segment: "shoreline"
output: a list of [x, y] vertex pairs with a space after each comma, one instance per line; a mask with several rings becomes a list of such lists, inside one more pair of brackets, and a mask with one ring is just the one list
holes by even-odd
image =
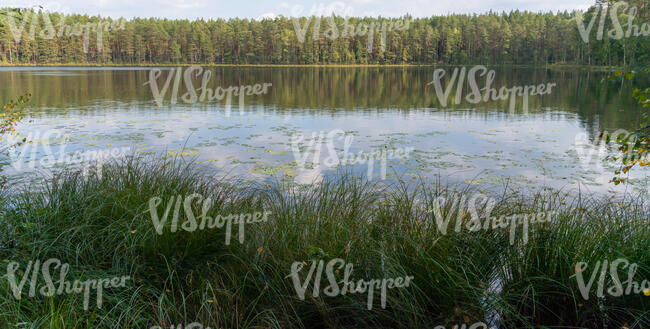
[[428, 67], [454, 67], [484, 65], [488, 67], [538, 68], [557, 69], [572, 69], [596, 71], [609, 71], [622, 70], [633, 67], [609, 66], [594, 66], [575, 64], [468, 64], [445, 64], [435, 63], [425, 64], [421, 63], [391, 64], [230, 64], [208, 63], [149, 63], [129, 64], [105, 63], [101, 64], [95, 63], [41, 63], [37, 64], [25, 63], [14, 64], [8, 63], [0, 63], [0, 68], [5, 67], [32, 67], [36, 68], [41, 67], [105, 67], [109, 68], [118, 67], [138, 68], [155, 67], [187, 67], [195, 65], [206, 67], [230, 67], [253, 68], [385, 68]]

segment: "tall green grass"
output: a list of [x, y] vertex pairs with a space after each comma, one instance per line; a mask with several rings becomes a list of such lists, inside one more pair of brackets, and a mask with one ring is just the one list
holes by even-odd
[[[92, 176], [86, 179], [73, 169], [56, 175], [42, 192], [25, 191], [3, 198], [0, 242], [16, 239], [17, 247], [0, 250], [3, 260], [0, 281], [0, 328], [145, 328], [199, 322], [212, 328], [430, 328], [483, 321], [496, 314], [502, 328], [622, 328], [650, 328], [650, 297], [639, 295], [582, 299], [573, 275], [576, 262], [587, 262], [591, 272], [594, 262], [624, 257], [641, 267], [634, 280], [650, 279], [650, 234], [648, 208], [641, 201], [618, 204], [608, 200], [584, 199], [568, 202], [559, 191], [525, 197], [512, 192], [499, 195], [492, 214], [499, 215], [554, 210], [559, 213], [553, 222], [531, 225], [529, 242], [524, 244], [519, 234], [511, 246], [507, 229], [455, 232], [453, 220], [445, 236], [438, 231], [432, 208], [438, 196], [448, 196], [442, 207], [444, 215], [453, 211], [452, 194], [469, 196], [476, 191], [468, 189], [459, 190], [423, 181], [416, 186], [397, 183], [380, 185], [343, 173], [313, 185], [301, 186], [287, 183], [257, 184], [216, 176], [208, 170], [192, 164], [135, 157], [104, 166], [102, 177]], [[56, 258], [72, 266], [68, 279], [132, 275], [127, 287], [105, 290], [102, 310], [92, 304], [87, 312], [82, 309], [82, 294], [14, 299], [6, 277], [6, 264]], [[299, 300], [289, 276], [292, 262], [339, 258], [354, 264], [353, 278], [365, 280], [409, 276], [416, 277], [410, 287], [388, 290], [387, 308], [380, 308], [378, 291], [371, 311], [366, 308], [367, 294], [313, 297], [309, 288], [305, 300]], [[208, 215], [272, 211], [266, 223], [247, 224], [243, 245], [235, 238], [226, 246], [223, 229], [212, 229], [156, 233], [148, 209], [152, 196], [164, 199], [158, 210], [161, 214], [170, 197], [198, 193], [215, 201]], [[182, 210], [180, 224], [186, 218]]]

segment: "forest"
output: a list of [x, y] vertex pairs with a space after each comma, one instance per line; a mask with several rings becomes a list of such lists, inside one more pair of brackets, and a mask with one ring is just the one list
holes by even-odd
[[[593, 6], [585, 12], [537, 13], [517, 10], [509, 12], [466, 15], [456, 14], [423, 18], [342, 17], [338, 16], [301, 18], [281, 17], [259, 20], [233, 18], [225, 19], [174, 20], [158, 18], [105, 18], [98, 16], [52, 13], [34, 9], [3, 8], [0, 17], [0, 63], [5, 65], [18, 64], [126, 64], [130, 65], [187, 63], [212, 64], [509, 64], [540, 65], [557, 63], [577, 65], [622, 66], [642, 64], [649, 61], [650, 43], [646, 32], [650, 34], [648, 1], [635, 0], [613, 14], [608, 3]], [[388, 30], [382, 39], [382, 33], [358, 35], [341, 33], [346, 24], [354, 26], [400, 22], [409, 21], [407, 28]], [[618, 16], [618, 25], [625, 33], [629, 29], [632, 33], [611, 37], [617, 25], [611, 16]], [[340, 31], [333, 37], [324, 33], [333, 26]], [[580, 24], [587, 35], [581, 35]], [[592, 20], [594, 27], [587, 28]]]

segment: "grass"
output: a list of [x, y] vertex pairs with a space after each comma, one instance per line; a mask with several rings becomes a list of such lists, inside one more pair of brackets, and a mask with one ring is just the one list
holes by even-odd
[[[646, 328], [650, 326], [650, 298], [639, 294], [598, 298], [593, 287], [588, 300], [582, 299], [573, 273], [576, 262], [588, 262], [590, 274], [595, 262], [623, 257], [640, 266], [634, 280], [650, 279], [650, 232], [647, 206], [640, 201], [617, 204], [610, 200], [580, 199], [570, 202], [561, 193], [552, 191], [527, 197], [509, 192], [497, 197], [493, 213], [499, 215], [555, 210], [558, 214], [552, 223], [534, 224], [527, 244], [518, 238], [511, 246], [507, 230], [449, 231], [444, 236], [437, 229], [432, 208], [439, 195], [448, 197], [441, 206], [443, 215], [453, 213], [453, 194], [470, 196], [475, 192], [423, 181], [416, 186], [397, 183], [380, 185], [342, 173], [315, 185], [299, 186], [286, 183], [254, 184], [219, 176], [197, 165], [173, 160], [154, 160], [137, 157], [105, 165], [102, 177], [92, 176], [86, 179], [72, 169], [56, 175], [43, 192], [22, 192], [2, 199], [0, 241], [17, 240], [17, 246], [0, 250], [3, 260], [0, 281], [0, 328], [146, 328], [198, 322], [211, 328], [430, 328], [482, 321], [496, 313], [502, 328]], [[92, 299], [89, 311], [82, 310], [82, 294], [42, 296], [14, 298], [4, 271], [9, 261], [21, 262], [23, 269], [29, 260], [57, 258], [71, 266], [70, 278], [107, 278], [126, 275], [133, 277], [126, 287], [104, 290], [103, 307], [98, 309]], [[378, 294], [372, 310], [367, 310], [367, 294], [312, 297], [311, 285], [304, 300], [299, 300], [289, 275], [292, 262], [339, 258], [354, 264], [353, 279], [374, 279], [414, 276], [411, 287], [388, 290], [386, 309], [380, 308]], [[150, 197], [163, 198], [157, 212], [162, 213], [171, 196], [198, 193], [213, 200], [209, 215], [271, 211], [268, 222], [247, 225], [243, 245], [236, 239], [226, 246], [223, 228], [171, 233], [168, 224], [161, 236], [156, 234], [148, 208]], [[182, 210], [180, 224], [187, 218]]]

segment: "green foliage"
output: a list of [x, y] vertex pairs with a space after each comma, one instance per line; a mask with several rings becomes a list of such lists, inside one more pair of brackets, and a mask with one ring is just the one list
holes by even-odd
[[15, 126], [18, 122], [22, 120], [23, 116], [22, 109], [29, 101], [31, 94], [27, 94], [19, 97], [15, 100], [11, 100], [8, 104], [3, 105], [0, 109], [0, 141], [4, 140], [3, 139], [3, 135], [8, 134], [15, 135]]
[[323, 250], [324, 249], [314, 246], [311, 245], [307, 247], [308, 252], [307, 254], [307, 258], [311, 260], [322, 260], [331, 258], [331, 255]]
[[[648, 113], [641, 114], [641, 123], [637, 129], [629, 133], [622, 133], [615, 136], [606, 136], [605, 141], [608, 145], [615, 142], [618, 147], [619, 155], [608, 157], [614, 161], [622, 160], [622, 167], [615, 172], [616, 176], [612, 180], [616, 185], [626, 182], [627, 178], [622, 175], [627, 175], [629, 171], [637, 165], [642, 167], [650, 165], [650, 118]], [[650, 107], [650, 88], [640, 89], [634, 88], [632, 95], [644, 109]], [[620, 79], [632, 80], [635, 76], [635, 72], [616, 72], [613, 77], [608, 77], [609, 81]], [[650, 67], [646, 70], [650, 73]]]
[[[453, 15], [418, 18], [407, 16], [400, 18], [342, 17], [311, 17], [309, 23], [305, 16], [295, 21], [298, 26], [308, 25], [304, 34], [304, 42], [300, 42], [292, 18], [282, 16], [272, 19], [257, 20], [239, 19], [180, 20], [135, 18], [127, 21], [118, 29], [102, 31], [103, 48], [97, 47], [97, 32], [90, 32], [87, 53], [84, 49], [84, 36], [63, 34], [52, 39], [44, 39], [37, 37], [47, 26], [41, 14], [33, 31], [37, 38], [29, 38], [34, 10], [26, 9], [15, 15], [28, 19], [18, 42], [8, 25], [6, 15], [0, 16], [0, 55], [7, 63], [64, 63], [167, 64], [177, 63], [228, 64], [399, 64], [403, 63], [486, 64], [580, 64], [608, 66], [638, 65], [650, 61], [650, 43], [648, 37], [628, 37], [618, 40], [610, 39], [607, 32], [612, 28], [610, 19], [606, 19], [605, 38], [597, 39], [598, 24], [590, 31], [589, 42], [584, 42], [579, 32], [576, 17], [580, 12], [537, 13], [517, 10], [503, 13], [491, 12], [475, 15]], [[361, 24], [393, 23], [410, 19], [408, 29], [387, 31], [384, 45], [381, 33], [375, 33], [369, 43], [367, 34], [329, 39], [324, 35], [334, 21], [340, 36], [346, 25], [356, 28]], [[62, 26], [74, 27], [101, 21], [113, 22], [117, 20], [95, 16], [50, 13], [49, 18], [58, 34]], [[637, 24], [647, 22], [648, 8], [646, 1], [633, 0], [629, 5], [638, 7]], [[593, 6], [583, 14], [585, 25], [601, 11]], [[620, 22], [627, 22], [624, 13], [620, 13]], [[320, 20], [320, 30], [316, 31], [316, 20]]]
[[[47, 189], [16, 195], [8, 205], [0, 205], [0, 213], [7, 219], [0, 223], [0, 242], [17, 240], [10, 249], [0, 249], [1, 259], [20, 262], [55, 257], [70, 265], [69, 279], [132, 275], [126, 288], [104, 290], [104, 308], [82, 311], [82, 295], [65, 295], [13, 298], [7, 279], [0, 280], [0, 328], [23, 326], [37, 328], [145, 328], [195, 322], [214, 328], [430, 328], [483, 321], [497, 313], [504, 328], [572, 327], [577, 328], [648, 328], [648, 297], [637, 295], [597, 298], [593, 286], [589, 300], [582, 299], [573, 275], [576, 262], [588, 262], [590, 272], [595, 262], [624, 257], [639, 265], [637, 281], [650, 277], [650, 228], [647, 224], [648, 208], [628, 200], [622, 206], [608, 200], [581, 200], [567, 206], [563, 195], [551, 191], [529, 197], [506, 192], [495, 204], [493, 216], [554, 210], [558, 215], [550, 222], [533, 224], [527, 244], [518, 239], [511, 246], [508, 230], [454, 231], [456, 214], [450, 200], [455, 190], [425, 182], [412, 188], [401, 185], [379, 186], [345, 175], [301, 188], [283, 183], [251, 185], [236, 181], [216, 179], [202, 168], [185, 164], [135, 158], [105, 165], [103, 177], [91, 176], [86, 180], [73, 170], [54, 177]], [[207, 216], [272, 211], [268, 222], [246, 225], [244, 243], [224, 244], [223, 229], [155, 233], [148, 209], [150, 197], [160, 197], [166, 203], [173, 196], [198, 193], [215, 201]], [[378, 291], [372, 311], [367, 309], [367, 294], [312, 297], [311, 283], [305, 300], [298, 299], [289, 274], [293, 262], [305, 262], [309, 268], [311, 260], [341, 258], [354, 265], [353, 279], [393, 278], [408, 275], [415, 276], [409, 288], [388, 290], [385, 310], [379, 307]], [[450, 201], [441, 206], [442, 217], [452, 217], [447, 234], [438, 232], [433, 212], [429, 211], [440, 195]], [[188, 219], [181, 210], [179, 224]], [[472, 191], [461, 191], [469, 200]], [[605, 289], [611, 285], [607, 278]]]
[[[19, 97], [15, 100], [11, 100], [8, 104], [3, 105], [0, 109], [0, 155], [6, 155], [10, 148], [18, 147], [27, 141], [25, 138], [12, 144], [7, 140], [7, 135], [16, 135], [15, 125], [23, 119], [23, 115], [22, 110], [26, 105], [31, 97], [31, 94], [27, 94]], [[0, 175], [0, 189], [4, 186], [6, 179]], [[0, 161], [0, 173], [2, 170], [2, 164]]]

